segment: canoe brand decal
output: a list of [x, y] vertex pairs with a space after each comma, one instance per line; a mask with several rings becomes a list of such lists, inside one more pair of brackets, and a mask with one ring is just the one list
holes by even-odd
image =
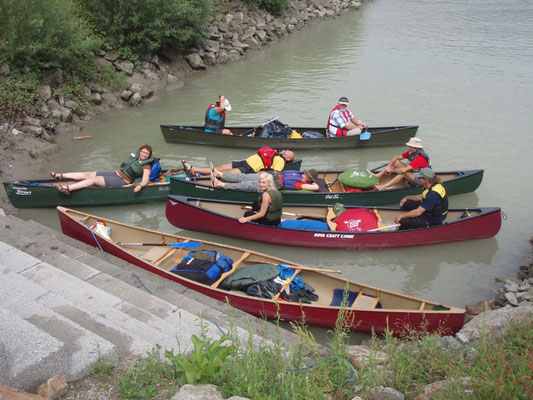
[[170, 189], [170, 187], [168, 186], [161, 186], [157, 189], [160, 191], [169, 191]]
[[321, 238], [332, 238], [353, 239], [355, 235], [351, 234], [329, 233], [328, 233], [314, 233], [314, 237]]
[[213, 191], [215, 190], [211, 187], [209, 187], [201, 185], [196, 185], [195, 187], [196, 189], [205, 190]]
[[170, 200], [169, 201], [171, 205], [172, 206], [174, 206], [179, 203], [175, 202], [177, 201]]
[[25, 196], [32, 195], [32, 192], [26, 187], [13, 187], [13, 188], [15, 195], [21, 196]]
[[325, 198], [328, 199], [338, 199], [339, 197], [339, 195], [337, 194], [333, 195], [326, 195]]

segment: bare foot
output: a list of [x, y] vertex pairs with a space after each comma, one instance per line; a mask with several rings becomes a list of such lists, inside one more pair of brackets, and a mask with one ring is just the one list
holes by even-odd
[[383, 185], [375, 185], [374, 188], [379, 191], [382, 190], [383, 190]]
[[212, 186], [215, 188], [224, 188], [225, 186], [225, 184], [216, 178], [215, 175], [213, 175], [211, 176]]
[[212, 172], [213, 175], [218, 178], [221, 178], [223, 173], [215, 168], [216, 167], [213, 167]]
[[368, 169], [365, 171], [374, 176], [378, 176], [378, 173], [375, 173]]
[[194, 171], [192, 166], [184, 160], [181, 160], [183, 166], [185, 170], [186, 175], [189, 177], [194, 177]]

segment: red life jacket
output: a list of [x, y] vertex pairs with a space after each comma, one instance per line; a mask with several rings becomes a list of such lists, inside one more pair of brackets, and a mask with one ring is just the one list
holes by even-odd
[[272, 167], [273, 159], [278, 153], [277, 151], [269, 147], [259, 148], [258, 154], [266, 167], [268, 168]]
[[[330, 131], [330, 126], [336, 127], [337, 128], [336, 133], [337, 136], [346, 136], [348, 131], [348, 130], [338, 126], [331, 124], [330, 123], [333, 112], [340, 109], [341, 108], [337, 105], [330, 113], [327, 124], [327, 128], [328, 136]], [[342, 112], [343, 115], [346, 120], [346, 121], [350, 121], [348, 109], [345, 110], [347, 111]]]

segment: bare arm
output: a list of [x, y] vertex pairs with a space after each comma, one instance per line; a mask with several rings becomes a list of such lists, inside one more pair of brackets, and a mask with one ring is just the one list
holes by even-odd
[[262, 197], [262, 202], [260, 210], [256, 213], [252, 215], [247, 217], [243, 217], [239, 218], [239, 223], [244, 223], [259, 219], [265, 216], [268, 210], [269, 204], [271, 203], [271, 199], [270, 195], [266, 192], [263, 192]]
[[405, 203], [408, 200], [421, 201], [423, 201], [421, 193], [420, 195], [413, 195], [405, 196], [400, 202], [400, 207], [402, 207]]
[[220, 104], [220, 105], [215, 107], [214, 109], [214, 113], [217, 114], [223, 112], [225, 109], [224, 103], [225, 97], [222, 95], [219, 100]]
[[149, 164], [143, 166], [143, 173], [141, 182], [135, 185], [134, 190], [134, 192], [139, 192], [144, 186], [148, 185], [151, 169]]

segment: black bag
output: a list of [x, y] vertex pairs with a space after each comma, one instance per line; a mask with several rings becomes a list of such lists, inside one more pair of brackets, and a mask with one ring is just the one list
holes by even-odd
[[189, 258], [183, 261], [182, 261], [171, 270], [172, 273], [179, 275], [197, 282], [202, 283], [207, 285], [211, 285], [215, 280], [210, 279], [206, 272], [213, 264], [213, 261], [209, 260], [204, 260], [196, 258]]
[[306, 131], [302, 133], [302, 137], [308, 139], [319, 138], [323, 138], [326, 136], [323, 133], [314, 131]]
[[260, 137], [285, 138], [287, 137], [292, 133], [292, 129], [288, 125], [284, 124], [278, 120], [270, 122], [263, 127], [257, 136]]

